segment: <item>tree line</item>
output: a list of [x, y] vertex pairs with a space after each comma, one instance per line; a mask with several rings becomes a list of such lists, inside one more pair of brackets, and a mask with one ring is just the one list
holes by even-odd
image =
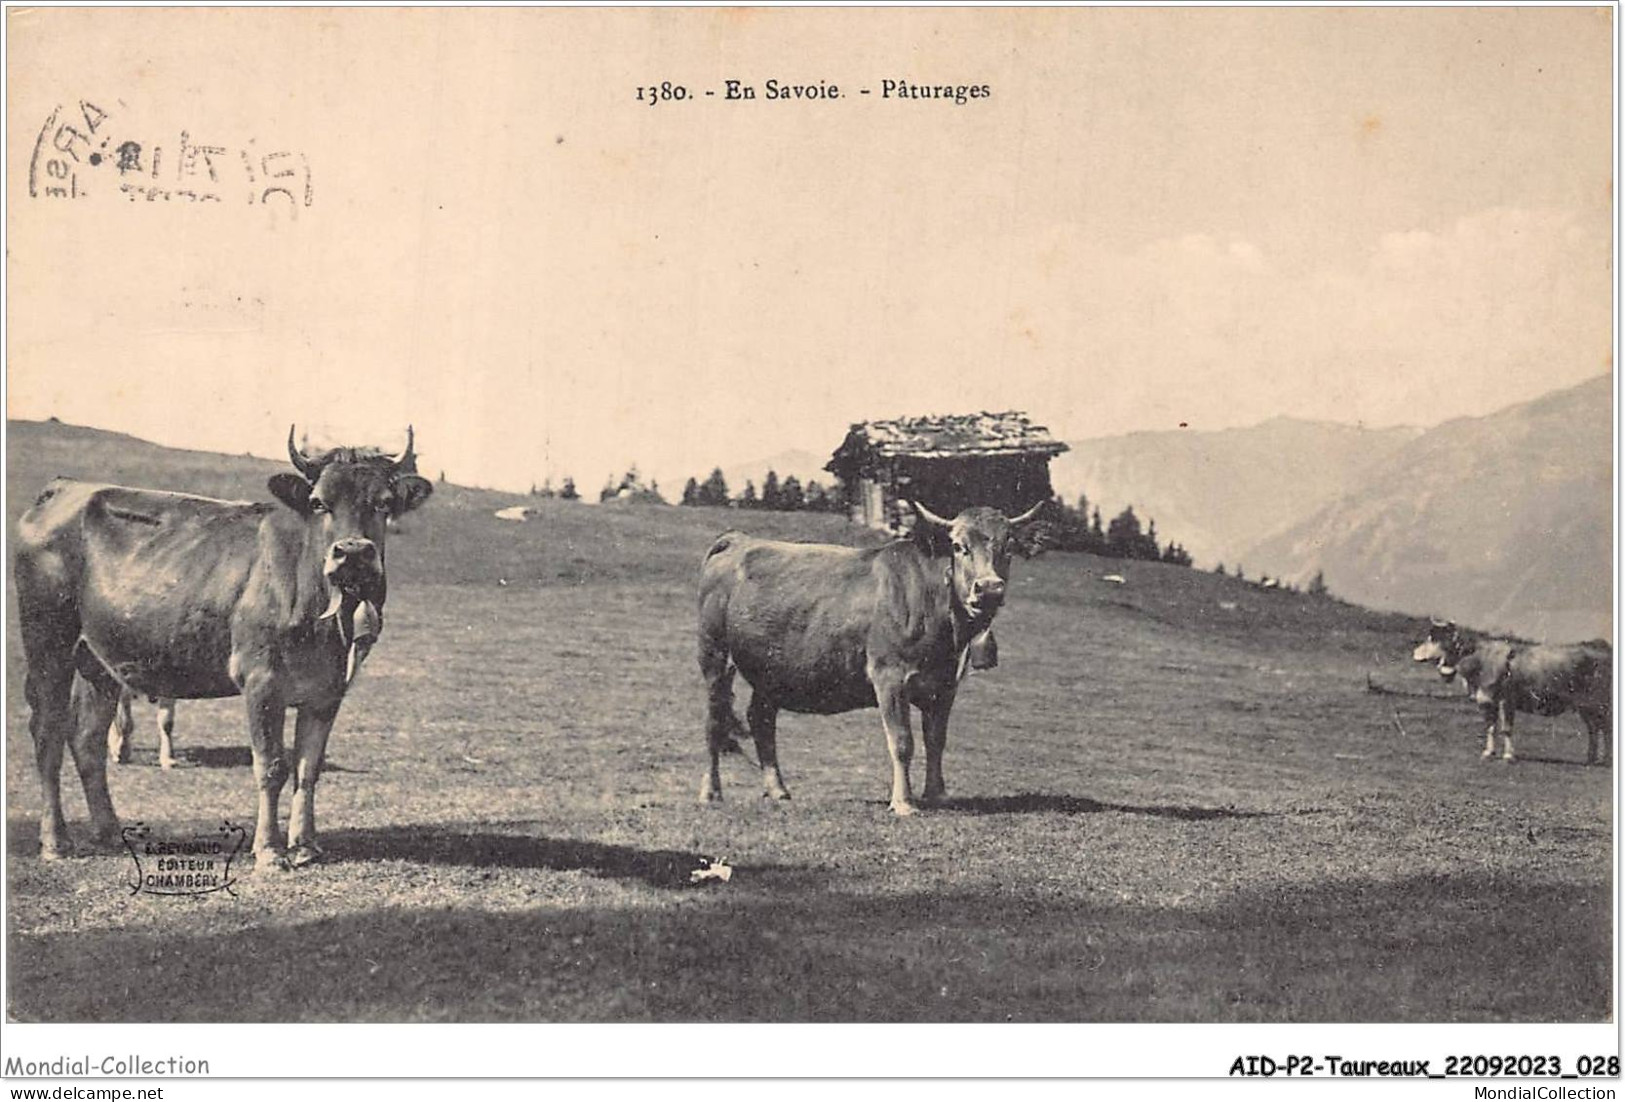
[[[1046, 515], [1045, 546], [1056, 550], [1088, 553], [1110, 558], [1159, 562], [1190, 568], [1193, 556], [1177, 541], [1161, 542], [1154, 518], [1143, 523], [1130, 505], [1105, 523], [1099, 507], [1081, 493], [1073, 506], [1056, 494]], [[803, 483], [794, 474], [780, 478], [772, 468], [765, 473], [759, 490], [752, 479], [736, 494], [731, 492], [721, 467], [716, 467], [703, 481], [691, 476], [686, 482], [679, 503], [683, 506], [729, 507], [764, 511], [845, 513], [847, 503], [837, 487], [824, 487], [817, 479]], [[609, 476], [599, 494], [599, 501], [622, 500], [668, 505], [655, 480], [646, 483], [634, 464], [622, 477]], [[540, 486], [531, 485], [530, 496], [578, 501], [581, 496], [573, 478], [566, 476], [556, 491], [550, 478]], [[1318, 573], [1307, 589], [1312, 595], [1326, 594], [1324, 578]], [[1225, 566], [1220, 563], [1214, 573], [1227, 574]], [[1245, 580], [1239, 566], [1232, 573]]]
[[1171, 540], [1165, 544], [1160, 542], [1154, 518], [1143, 525], [1131, 506], [1126, 507], [1104, 525], [1098, 504], [1092, 506], [1086, 495], [1080, 493], [1075, 508], [1056, 495], [1046, 518], [1050, 530], [1045, 544], [1058, 550], [1090, 553], [1105, 557], [1146, 561], [1157, 561], [1188, 567], [1192, 564], [1192, 557], [1181, 544]]
[[680, 501], [683, 506], [731, 507], [772, 511], [838, 513], [845, 512], [845, 502], [837, 490], [825, 487], [815, 479], [804, 484], [793, 474], [780, 479], [775, 470], [767, 470], [759, 492], [753, 480], [747, 480], [743, 490], [732, 496], [721, 468], [715, 468], [703, 482], [692, 477], [687, 480]]

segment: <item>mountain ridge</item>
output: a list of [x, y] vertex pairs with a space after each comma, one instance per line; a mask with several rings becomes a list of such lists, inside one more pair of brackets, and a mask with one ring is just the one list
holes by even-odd
[[1356, 486], [1293, 524], [1262, 537], [1246, 554], [1261, 567], [1298, 582], [1320, 570], [1338, 594], [1371, 607], [1428, 611], [1485, 628], [1556, 640], [1612, 636], [1613, 377], [1602, 376], [1481, 417], [1457, 418], [1428, 430], [1372, 467]]

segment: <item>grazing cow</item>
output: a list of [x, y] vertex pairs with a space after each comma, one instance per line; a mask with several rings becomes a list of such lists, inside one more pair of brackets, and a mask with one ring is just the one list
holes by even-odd
[[[45, 805], [40, 828], [41, 856], [62, 857], [68, 842], [58, 783], [65, 744], [71, 747], [98, 843], [116, 843], [119, 825], [107, 788], [105, 734], [122, 690], [175, 699], [244, 696], [258, 796], [254, 851], [261, 870], [301, 865], [318, 858], [313, 799], [328, 736], [348, 686], [381, 630], [385, 596], [385, 518], [412, 510], [428, 499], [433, 485], [416, 475], [410, 428], [405, 451], [394, 458], [369, 449], [339, 448], [307, 457], [289, 436], [289, 455], [298, 473], [276, 473], [267, 485], [280, 504], [227, 502], [194, 496], [54, 479], [17, 526], [15, 566], [31, 730]], [[280, 792], [292, 775], [289, 851], [284, 855], [276, 820]], [[284, 745], [285, 712], [298, 708], [292, 763]]]
[[1413, 652], [1414, 661], [1436, 660], [1440, 675], [1447, 681], [1459, 675], [1481, 712], [1486, 726], [1486, 741], [1481, 757], [1493, 757], [1497, 729], [1503, 738], [1502, 758], [1509, 763], [1515, 759], [1512, 737], [1515, 715], [1518, 711], [1552, 717], [1572, 709], [1579, 714], [1588, 731], [1588, 765], [1599, 761], [1599, 742], [1606, 760], [1611, 731], [1612, 648], [1605, 640], [1568, 645], [1537, 645], [1501, 639], [1478, 639], [1461, 632], [1454, 623], [1435, 621]]
[[[128, 689], [121, 689], [113, 722], [108, 731], [108, 753], [112, 760], [120, 764], [127, 764], [131, 758], [130, 742], [135, 726], [132, 710], [135, 694]], [[173, 732], [175, 712], [175, 699], [155, 696], [149, 701], [156, 705], [159, 729], [159, 762], [162, 769], [171, 770], [176, 764], [173, 748]]]
[[736, 669], [754, 689], [747, 714], [769, 797], [789, 799], [776, 759], [775, 730], [779, 709], [824, 715], [879, 705], [893, 767], [890, 809], [902, 816], [916, 811], [908, 773], [914, 747], [909, 704], [921, 708], [926, 756], [925, 802], [939, 801], [946, 791], [941, 767], [950, 710], [967, 665], [994, 662], [990, 627], [1004, 599], [1012, 550], [1029, 555], [1028, 529], [1043, 502], [1013, 519], [987, 507], [971, 507], [950, 522], [915, 504], [925, 533], [952, 547], [947, 557], [933, 556], [912, 540], [899, 540], [873, 550], [768, 541], [733, 531], [720, 536], [706, 554], [699, 582], [699, 659], [710, 697], [707, 731], [711, 765], [700, 790], [704, 801], [721, 798], [719, 755], [743, 727], [733, 709], [733, 676]]

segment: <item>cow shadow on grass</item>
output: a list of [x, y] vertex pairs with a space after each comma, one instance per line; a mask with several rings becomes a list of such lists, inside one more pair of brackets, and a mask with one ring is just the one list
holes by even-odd
[[1552, 757], [1526, 753], [1520, 750], [1517, 754], [1517, 762], [1529, 763], [1583, 770], [1588, 769], [1601, 769], [1607, 772], [1610, 767], [1608, 763], [1594, 764], [1588, 764], [1582, 760]]
[[[717, 855], [692, 851], [643, 849], [594, 841], [520, 832], [532, 824], [515, 823], [512, 832], [493, 831], [488, 824], [342, 829], [323, 832], [320, 839], [329, 862], [398, 861], [423, 865], [485, 869], [580, 871], [605, 878], [636, 880], [658, 889], [696, 889], [689, 876]], [[729, 862], [754, 881], [767, 876], [777, 888], [814, 888], [828, 879], [825, 871], [797, 865]], [[7, 825], [7, 853], [14, 858], [37, 858], [39, 853], [38, 819], [31, 816], [10, 816]], [[123, 844], [95, 845], [87, 838], [84, 823], [69, 824], [75, 857], [123, 855]], [[211, 836], [217, 822], [164, 823], [163, 837], [187, 838]]]
[[[183, 747], [176, 750], [176, 768], [190, 768], [222, 769], [239, 768], [248, 769], [252, 767], [252, 750], [246, 745], [200, 746]], [[158, 750], [138, 748], [132, 751], [131, 761], [120, 765], [110, 762], [109, 768], [159, 767]], [[338, 762], [328, 760], [323, 763], [323, 774], [365, 773], [369, 770], [348, 767]]]
[[[178, 748], [175, 753], [177, 768], [206, 768], [210, 769], [247, 768], [252, 766], [251, 750], [246, 746], [194, 746]], [[157, 749], [136, 748], [131, 753], [131, 760], [121, 767], [157, 767], [159, 762]]]
[[[513, 832], [493, 832], [488, 824], [335, 830], [322, 835], [323, 846], [331, 860], [402, 861], [417, 864], [474, 868], [531, 869], [558, 871], [584, 871], [600, 877], [636, 880], [658, 889], [691, 889], [690, 873], [704, 865], [700, 852], [640, 849], [623, 845], [521, 832], [528, 824], [513, 824]], [[790, 867], [751, 866], [752, 872], [795, 872]]]
[[1187, 821], [1242, 819], [1276, 816], [1279, 812], [1238, 809], [1234, 807], [1215, 808], [1163, 805], [1138, 806], [1100, 801], [1085, 797], [1060, 794], [1021, 793], [1017, 795], [949, 798], [939, 805], [941, 810], [976, 815], [1053, 813], [1067, 815], [1107, 813], [1133, 814]]

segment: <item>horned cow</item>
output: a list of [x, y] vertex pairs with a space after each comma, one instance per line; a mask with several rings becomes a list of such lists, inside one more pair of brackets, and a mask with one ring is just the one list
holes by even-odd
[[966, 668], [994, 663], [991, 624], [1004, 599], [1012, 552], [1030, 553], [1025, 534], [1043, 503], [1012, 519], [988, 507], [971, 507], [949, 522], [916, 503], [920, 521], [944, 546], [945, 558], [908, 539], [869, 549], [769, 541], [734, 532], [722, 534], [706, 553], [699, 582], [699, 662], [708, 687], [709, 769], [701, 788], [702, 800], [721, 798], [719, 757], [743, 728], [733, 708], [733, 678], [736, 670], [754, 690], [746, 713], [769, 797], [789, 799], [776, 758], [776, 719], [780, 709], [825, 715], [878, 705], [892, 761], [891, 810], [902, 816], [917, 810], [909, 776], [913, 747], [910, 704], [921, 710], [926, 759], [924, 801], [938, 801], [946, 794], [942, 765], [950, 711]]
[[1513, 640], [1475, 637], [1459, 629], [1453, 622], [1435, 620], [1411, 656], [1417, 662], [1436, 661], [1439, 674], [1447, 681], [1459, 676], [1481, 711], [1487, 732], [1482, 757], [1493, 757], [1497, 731], [1502, 737], [1502, 759], [1514, 761], [1513, 726], [1516, 712], [1553, 716], [1572, 710], [1579, 715], [1588, 732], [1588, 765], [1608, 758], [1611, 740], [1612, 648], [1605, 640], [1565, 645], [1523, 643]]
[[[417, 475], [410, 427], [405, 451], [394, 457], [370, 449], [336, 448], [311, 457], [297, 446], [291, 429], [287, 448], [296, 472], [277, 473], [267, 484], [277, 503], [229, 502], [181, 494], [56, 479], [47, 486], [17, 526], [15, 569], [32, 737], [45, 806], [40, 825], [41, 857], [62, 857], [69, 847], [58, 782], [65, 748], [71, 749], [99, 844], [116, 843], [119, 824], [106, 786], [107, 731], [123, 691], [178, 700], [241, 695], [245, 699], [258, 801], [253, 846], [260, 869], [303, 864], [317, 859], [314, 795], [329, 734], [348, 688], [383, 627], [386, 519], [419, 507], [432, 493], [432, 484]], [[290, 777], [294, 782], [287, 853], [276, 822], [279, 795]], [[298, 709], [291, 767], [284, 742], [286, 709]]]

